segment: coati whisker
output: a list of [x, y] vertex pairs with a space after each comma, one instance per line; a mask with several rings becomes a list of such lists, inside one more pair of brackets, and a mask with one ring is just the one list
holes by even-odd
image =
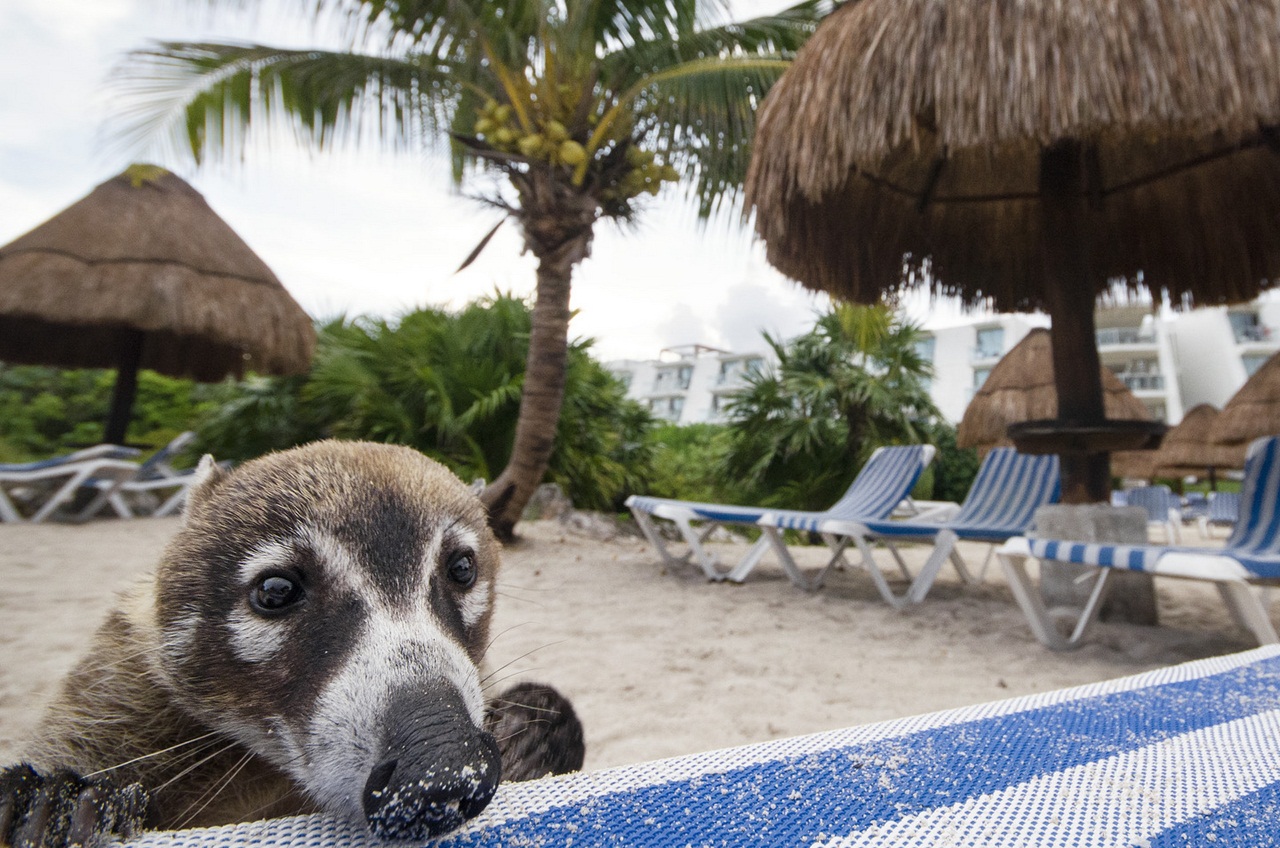
[[498, 673], [506, 669], [519, 661], [527, 658], [537, 652], [549, 647], [562, 644], [567, 640], [559, 640], [543, 644], [515, 657], [502, 665], [490, 670], [488, 674], [480, 680], [482, 685], [487, 685], [494, 677]]
[[200, 767], [238, 746], [236, 742], [228, 742], [202, 758], [191, 764], [151, 790], [154, 793], [159, 793], [175, 784]]
[[[141, 755], [125, 761], [101, 768], [96, 771], [87, 773], [83, 776], [87, 778], [93, 777], [152, 758], [160, 756], [190, 745], [218, 736], [217, 731], [211, 731], [200, 736], [145, 754]], [[183, 752], [185, 756], [189, 752]]]
[[[189, 825], [206, 808], [214, 801], [217, 797], [244, 768], [253, 756], [252, 752], [246, 751], [224, 777], [215, 783], [190, 805], [184, 810], [189, 813], [180, 820], [177, 829], [181, 829]], [[198, 808], [191, 810], [194, 806], [203, 800]]]

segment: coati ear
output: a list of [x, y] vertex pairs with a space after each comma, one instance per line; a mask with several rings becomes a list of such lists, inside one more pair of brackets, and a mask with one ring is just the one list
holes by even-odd
[[469, 486], [471, 493], [477, 496], [483, 493], [487, 485], [484, 478], [476, 478]]
[[219, 488], [229, 475], [227, 469], [217, 463], [211, 454], [205, 454], [199, 462], [194, 474], [195, 481], [189, 491], [183, 511], [184, 517], [190, 514], [193, 508]]

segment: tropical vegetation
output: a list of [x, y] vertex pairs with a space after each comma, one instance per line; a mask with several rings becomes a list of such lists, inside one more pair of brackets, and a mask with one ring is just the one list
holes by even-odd
[[760, 504], [822, 510], [838, 499], [877, 445], [927, 442], [941, 417], [929, 394], [930, 363], [920, 355], [921, 330], [883, 306], [840, 305], [819, 316], [812, 330], [787, 342], [766, 336], [777, 357], [777, 367], [750, 377], [748, 386], [728, 407], [732, 435], [722, 466], [724, 475], [747, 484]]
[[[377, 136], [397, 147], [448, 143], [457, 182], [489, 174], [487, 203], [517, 222], [537, 266], [536, 298], [520, 412], [508, 463], [485, 493], [498, 534], [508, 535], [549, 464], [564, 393], [568, 359], [569, 294], [573, 269], [589, 252], [600, 219], [630, 219], [665, 183], [684, 180], [702, 215], [737, 197], [745, 172], [757, 105], [832, 3], [827, 0], [807, 0], [775, 15], [732, 23], [726, 2], [604, 0], [317, 0], [298, 10], [340, 19], [349, 34], [349, 50], [289, 49], [226, 43], [169, 43], [135, 52], [122, 77], [128, 93], [129, 136], [147, 138], [165, 135], [198, 159], [221, 152], [242, 153], [245, 137], [267, 124], [285, 125], [316, 148]], [[245, 0], [225, 0], [231, 6], [253, 5]]]

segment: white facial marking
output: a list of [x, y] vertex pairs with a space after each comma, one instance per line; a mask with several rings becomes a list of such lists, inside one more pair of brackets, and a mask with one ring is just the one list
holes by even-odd
[[162, 649], [167, 656], [177, 658], [189, 656], [194, 646], [198, 627], [202, 617], [195, 613], [189, 613], [177, 618], [163, 630], [163, 645]]
[[298, 537], [313, 550], [320, 564], [325, 581], [339, 589], [353, 592], [367, 598], [375, 594], [374, 589], [358, 559], [347, 547], [334, 536], [322, 529], [314, 526], [304, 526], [299, 530]]
[[282, 568], [291, 558], [293, 554], [293, 547], [289, 542], [270, 540], [260, 544], [251, 551], [240, 564], [239, 571], [240, 583], [246, 587], [251, 586], [262, 572], [277, 568]]
[[486, 580], [480, 580], [460, 600], [460, 611], [464, 624], [469, 628], [473, 627], [489, 610], [490, 602], [490, 583]]
[[272, 659], [284, 645], [288, 634], [287, 627], [283, 621], [266, 619], [245, 608], [238, 607], [232, 611], [227, 620], [227, 627], [233, 654], [242, 661], [249, 663], [261, 663]]

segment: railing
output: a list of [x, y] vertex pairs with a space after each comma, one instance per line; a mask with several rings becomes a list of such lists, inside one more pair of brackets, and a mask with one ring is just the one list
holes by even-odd
[[1156, 340], [1153, 333], [1145, 333], [1136, 328], [1103, 328], [1096, 331], [1096, 343], [1099, 346], [1145, 344], [1153, 344]]
[[1165, 386], [1164, 376], [1160, 374], [1133, 374], [1119, 373], [1115, 375], [1131, 390], [1163, 390]]

